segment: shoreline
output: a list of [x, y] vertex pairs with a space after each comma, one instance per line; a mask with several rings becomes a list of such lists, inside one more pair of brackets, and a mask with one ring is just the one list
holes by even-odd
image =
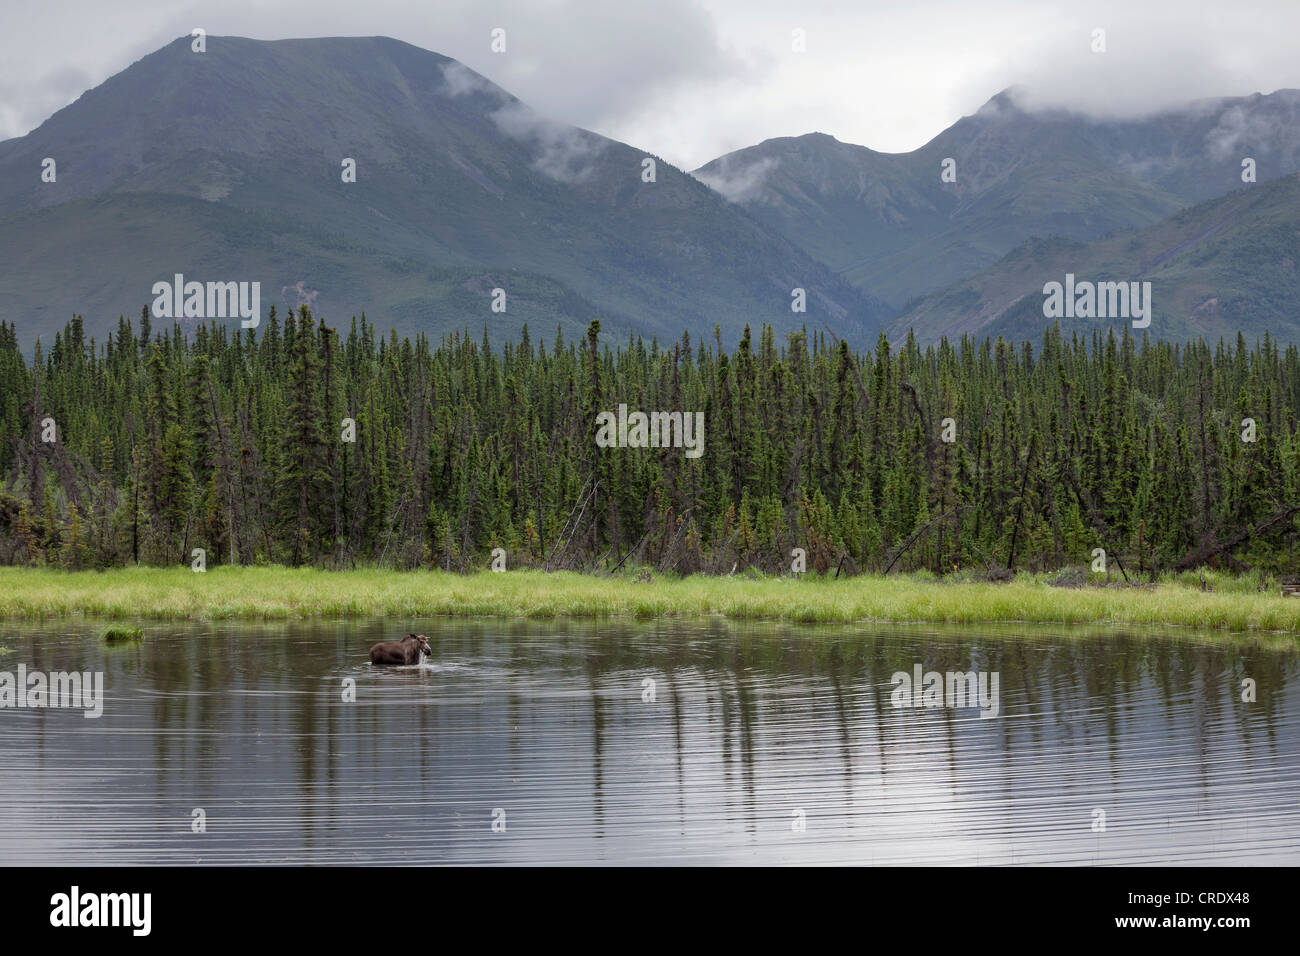
[[742, 576], [638, 579], [630, 575], [606, 576], [525, 569], [500, 573], [485, 571], [463, 575], [434, 570], [399, 572], [380, 569], [337, 571], [275, 567], [217, 567], [201, 574], [181, 568], [131, 568], [94, 571], [0, 567], [0, 620], [14, 622], [76, 617], [150, 621], [293, 620], [315, 618], [383, 618], [482, 617], [548, 619], [702, 619], [719, 616], [732, 620], [846, 624], [860, 623], [1157, 626], [1235, 633], [1270, 632], [1300, 635], [1300, 599], [1256, 592], [1246, 580], [1216, 575], [1210, 592], [1173, 579], [1145, 586], [1052, 586], [1045, 575], [1022, 574], [1007, 584], [910, 576], [863, 575], [842, 579]]

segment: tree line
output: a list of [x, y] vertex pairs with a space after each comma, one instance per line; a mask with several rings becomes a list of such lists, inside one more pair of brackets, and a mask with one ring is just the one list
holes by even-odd
[[[96, 344], [77, 316], [27, 360], [12, 323], [0, 327], [0, 562], [78, 568], [189, 563], [201, 547], [207, 563], [480, 569], [500, 547], [507, 565], [599, 571], [638, 568], [670, 573], [788, 572], [801, 555], [810, 571], [833, 572], [1046, 570], [1091, 563], [1099, 548], [1125, 577], [1206, 566], [1294, 573], [1300, 532], [1300, 353], [1272, 340], [1173, 344], [1100, 329], [1067, 334], [1053, 324], [1037, 343], [967, 338], [922, 348], [911, 338], [858, 352], [828, 331], [746, 332], [730, 352], [720, 339], [607, 342], [594, 321], [583, 340], [505, 343], [456, 332], [433, 342], [382, 334], [363, 314], [344, 332], [328, 327], [304, 306], [249, 331], [215, 323], [153, 329], [148, 309]], [[695, 459], [678, 448], [597, 447], [596, 417], [622, 404], [633, 410], [704, 412], [703, 452]]]

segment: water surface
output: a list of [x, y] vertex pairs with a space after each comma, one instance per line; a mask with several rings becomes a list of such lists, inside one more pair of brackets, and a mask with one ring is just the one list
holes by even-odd
[[[99, 720], [72, 710], [0, 710], [0, 863], [407, 863], [1300, 864], [1300, 659], [1294, 639], [1041, 628], [801, 627], [704, 622], [550, 623], [444, 619], [438, 621], [145, 625], [146, 640], [124, 648], [103, 645], [101, 623], [78, 621], [0, 627], [0, 671], [104, 671], [107, 698]], [[898, 709], [891, 706], [891, 675], [920, 663], [926, 670], [998, 672], [1001, 715], [983, 720], [975, 709]], [[412, 629], [430, 635], [435, 656], [423, 666], [395, 669], [370, 667], [366, 648]], [[1241, 701], [1242, 678], [1256, 681], [1256, 702]], [[192, 832], [197, 808], [206, 816], [206, 833]]]

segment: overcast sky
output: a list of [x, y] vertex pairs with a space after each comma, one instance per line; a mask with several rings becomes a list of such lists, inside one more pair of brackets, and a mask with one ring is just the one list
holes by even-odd
[[[1033, 103], [1130, 116], [1197, 98], [1300, 88], [1300, 0], [795, 0], [224, 0], [45, 0], [41, 3], [0, 0], [0, 139], [24, 134], [83, 92], [170, 40], [200, 26], [212, 36], [237, 35], [265, 39], [308, 36], [388, 35], [461, 60], [545, 114], [636, 145], [689, 170], [727, 151], [774, 137], [818, 131], [887, 152], [912, 150], [1007, 86], [1022, 85]], [[506, 29], [506, 53], [490, 52], [490, 31]], [[1093, 30], [1105, 29], [1105, 53], [1093, 53]], [[794, 51], [794, 30], [804, 30], [806, 51]]]

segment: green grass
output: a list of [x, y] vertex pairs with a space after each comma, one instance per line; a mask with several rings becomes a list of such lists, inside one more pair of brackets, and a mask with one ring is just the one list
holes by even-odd
[[121, 626], [115, 626], [107, 629], [104, 633], [103, 637], [106, 642], [111, 643], [125, 643], [140, 640], [143, 636], [143, 630], [137, 627]]
[[968, 624], [999, 622], [1152, 625], [1236, 631], [1261, 630], [1300, 633], [1300, 600], [1256, 591], [1253, 580], [1211, 576], [1211, 591], [1201, 592], [1196, 576], [1166, 579], [1152, 589], [1109, 587], [1053, 588], [1040, 577], [1023, 575], [1008, 584], [944, 580], [918, 576], [792, 579], [751, 576], [636, 579], [634, 575], [610, 577], [525, 570], [463, 576], [435, 571], [398, 572], [376, 569], [335, 572], [310, 569], [220, 567], [199, 575], [186, 568], [133, 568], [89, 573], [0, 567], [0, 618], [23, 619], [82, 616], [116, 620], [278, 620], [298, 618], [475, 616], [572, 617], [692, 617], [719, 615], [738, 620], [777, 620], [808, 623], [917, 622]]

